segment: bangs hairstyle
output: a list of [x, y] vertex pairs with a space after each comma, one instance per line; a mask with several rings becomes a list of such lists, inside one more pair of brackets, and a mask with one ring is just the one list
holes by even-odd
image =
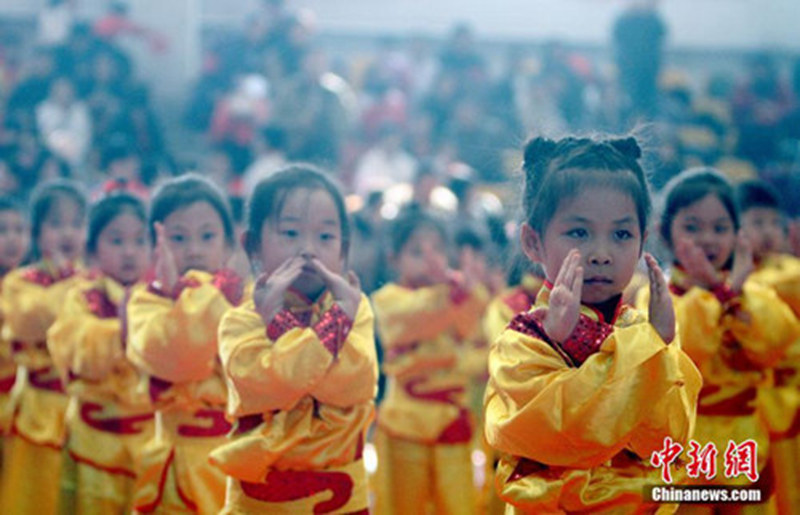
[[778, 191], [770, 184], [762, 180], [751, 180], [740, 183], [736, 188], [736, 195], [737, 205], [740, 213], [743, 214], [747, 211], [754, 208], [766, 208], [778, 211], [783, 212]]
[[[338, 187], [330, 177], [321, 170], [311, 165], [305, 164], [296, 164], [283, 169], [260, 181], [255, 188], [249, 200], [247, 208], [247, 229], [245, 241], [245, 249], [248, 254], [252, 255], [258, 252], [261, 244], [261, 235], [264, 223], [268, 221], [277, 224], [278, 218], [290, 193], [295, 190], [302, 189], [313, 191], [319, 190], [327, 192], [333, 201], [340, 219], [341, 241], [341, 256], [347, 258], [351, 236], [350, 231], [350, 225], [343, 197]], [[313, 205], [308, 207], [313, 210]]]
[[650, 193], [644, 172], [639, 163], [642, 151], [634, 137], [598, 141], [588, 138], [576, 138], [570, 137], [555, 141], [537, 136], [525, 145], [523, 162], [524, 180], [523, 205], [526, 221], [538, 234], [542, 236], [561, 203], [575, 197], [587, 188], [611, 188], [630, 195], [636, 207], [641, 235], [645, 233], [651, 209]]
[[422, 229], [430, 229], [436, 231], [441, 237], [446, 247], [448, 243], [448, 235], [444, 223], [438, 219], [429, 214], [417, 209], [409, 209], [398, 217], [392, 225], [390, 235], [392, 250], [395, 257], [399, 255], [407, 243], [416, 232]]
[[701, 200], [709, 195], [714, 195], [719, 199], [730, 216], [734, 226], [734, 231], [738, 231], [739, 225], [739, 218], [733, 188], [728, 180], [715, 169], [706, 167], [687, 169], [671, 179], [665, 186], [663, 192], [663, 206], [660, 219], [660, 235], [671, 250], [674, 246], [671, 237], [671, 225], [677, 213], [681, 210]]
[[235, 247], [234, 229], [229, 205], [221, 191], [210, 181], [196, 174], [191, 173], [169, 180], [159, 187], [152, 198], [148, 222], [152, 245], [156, 244], [157, 237], [155, 229], [155, 222], [162, 223], [168, 216], [174, 212], [199, 202], [207, 202], [220, 217], [224, 230], [226, 243], [230, 247]]
[[41, 233], [42, 225], [52, 209], [64, 200], [73, 202], [77, 205], [81, 217], [85, 219], [87, 208], [87, 198], [84, 192], [77, 183], [64, 179], [56, 179], [42, 184], [36, 188], [32, 194], [30, 205], [31, 233], [32, 249], [36, 258], [40, 258], [40, 252], [37, 241]]
[[21, 203], [15, 199], [7, 195], [0, 195], [0, 212], [13, 211], [19, 213], [24, 220], [28, 214], [25, 209]]
[[97, 245], [99, 237], [102, 232], [114, 219], [124, 214], [129, 214], [141, 221], [143, 225], [147, 225], [147, 218], [145, 205], [140, 199], [128, 193], [122, 192], [117, 192], [104, 197], [92, 205], [89, 212], [88, 232], [86, 245], [88, 254], [94, 254], [97, 249]]

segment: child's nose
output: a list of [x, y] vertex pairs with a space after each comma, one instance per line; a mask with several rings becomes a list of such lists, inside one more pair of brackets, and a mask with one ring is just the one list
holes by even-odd
[[591, 249], [587, 256], [589, 263], [593, 265], [606, 265], [611, 264], [612, 260], [611, 254], [607, 248], [603, 245], [598, 245]]

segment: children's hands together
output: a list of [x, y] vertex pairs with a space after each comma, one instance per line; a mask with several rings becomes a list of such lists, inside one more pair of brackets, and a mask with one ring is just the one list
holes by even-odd
[[261, 274], [257, 279], [254, 285], [253, 296], [256, 310], [261, 316], [265, 324], [269, 324], [278, 312], [282, 309], [284, 302], [284, 294], [288, 288], [302, 272], [302, 268], [305, 263], [305, 259], [299, 256], [288, 259], [269, 275]]
[[734, 253], [734, 260], [730, 278], [730, 286], [733, 291], [737, 293], [741, 293], [744, 283], [749, 275], [753, 272], [755, 268], [752, 245], [749, 240], [741, 231], [737, 237]]
[[173, 291], [178, 281], [179, 277], [177, 267], [174, 256], [169, 246], [163, 224], [156, 222], [154, 225], [156, 232], [155, 265], [155, 276], [162, 289], [169, 292]]
[[549, 307], [543, 324], [546, 334], [553, 340], [558, 343], [564, 342], [573, 331], [579, 319], [581, 295], [583, 283], [583, 268], [579, 265], [581, 257], [578, 250], [573, 249], [567, 256], [559, 271], [549, 298]]
[[644, 258], [648, 268], [648, 273], [650, 290], [649, 311], [649, 321], [664, 341], [668, 344], [674, 340], [676, 330], [675, 327], [675, 315], [671, 297], [668, 290], [667, 282], [663, 273], [652, 254], [646, 253]]
[[361, 293], [360, 282], [356, 274], [352, 270], [348, 271], [346, 278], [328, 269], [317, 257], [309, 257], [308, 261], [322, 278], [331, 292], [334, 298], [348, 317], [354, 321], [361, 299]]
[[721, 283], [723, 279], [720, 273], [715, 269], [713, 264], [708, 259], [701, 248], [692, 241], [685, 238], [677, 239], [675, 246], [675, 255], [690, 277], [697, 285], [707, 289], [712, 289]]

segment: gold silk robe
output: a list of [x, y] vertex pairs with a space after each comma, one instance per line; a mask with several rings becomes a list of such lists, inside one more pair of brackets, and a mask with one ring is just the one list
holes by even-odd
[[540, 315], [548, 304], [549, 288], [544, 286], [538, 295], [534, 309], [517, 317], [493, 344], [489, 359], [490, 379], [485, 399], [485, 428], [488, 443], [503, 454], [496, 474], [496, 487], [513, 512], [548, 513], [567, 511], [611, 511], [621, 513], [656, 509], [643, 504], [643, 486], [661, 483], [660, 470], [651, 466], [649, 460], [652, 453], [661, 449], [667, 436], [685, 446], [693, 431], [697, 396], [701, 386], [700, 374], [676, 342], [666, 345], [652, 326], [633, 308], [620, 304], [614, 319], [607, 324], [598, 311], [582, 305], [580, 320], [573, 335], [561, 345], [550, 342], [542, 328]]
[[225, 503], [225, 476], [208, 462], [208, 453], [226, 440], [225, 436], [232, 427], [225, 417], [225, 408], [228, 394], [219, 360], [217, 333], [223, 315], [242, 300], [241, 280], [231, 272], [223, 270], [214, 274], [192, 270], [183, 275], [173, 292], [164, 292], [152, 285], [133, 293], [127, 306], [128, 338], [126, 352], [128, 358], [147, 378], [146, 387], [156, 408], [155, 436], [144, 448], [135, 488], [133, 506], [140, 511], [217, 513]]
[[11, 401], [15, 409], [10, 425], [12, 434], [8, 447], [6, 470], [14, 470], [14, 474], [5, 474], [1, 492], [0, 513], [16, 513], [34, 510], [38, 513], [54, 513], [57, 508], [62, 460], [61, 451], [65, 436], [64, 421], [68, 400], [47, 348], [47, 333], [61, 307], [68, 292], [79, 279], [74, 269], [57, 270], [47, 260], [14, 270], [4, 278], [0, 309], [4, 316], [2, 339], [11, 343], [12, 354], [18, 370]]
[[251, 301], [229, 312], [222, 321], [219, 334], [220, 354], [229, 389], [228, 414], [238, 420], [230, 441], [212, 452], [211, 461], [229, 476], [225, 513], [297, 512], [355, 512], [367, 509], [367, 479], [362, 457], [365, 433], [373, 417], [378, 372], [372, 308], [363, 295], [354, 320], [350, 320], [327, 291], [313, 302], [291, 291], [286, 294], [286, 308], [267, 326]]
[[[118, 513], [129, 508], [138, 458], [145, 443], [152, 438], [154, 426], [153, 409], [146, 391], [139, 388], [141, 375], [125, 357], [125, 342], [121, 317], [126, 295], [125, 287], [108, 277], [98, 275], [80, 281], [67, 295], [57, 319], [48, 332], [48, 349], [70, 397], [66, 418], [67, 434], [67, 451], [74, 462], [71, 477], [62, 477], [62, 508], [68, 512]], [[136, 285], [134, 289], [142, 289], [145, 285]]]

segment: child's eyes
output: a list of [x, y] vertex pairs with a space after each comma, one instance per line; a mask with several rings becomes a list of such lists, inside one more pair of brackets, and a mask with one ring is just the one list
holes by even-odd
[[695, 233], [699, 231], [698, 227], [694, 224], [687, 224], [684, 226], [684, 230], [689, 233]]
[[320, 235], [320, 239], [324, 241], [330, 241], [335, 239], [336, 237], [334, 234], [330, 233], [324, 233]]
[[588, 231], [582, 228], [576, 228], [570, 230], [566, 232], [566, 235], [572, 238], [577, 238], [582, 239], [588, 237]]
[[216, 236], [216, 234], [212, 232], [207, 232], [202, 235], [203, 242], [204, 241], [209, 241], [213, 240]]
[[298, 231], [293, 229], [289, 229], [281, 231], [281, 235], [291, 238], [295, 238], [299, 235]]
[[175, 243], [182, 243], [185, 241], [185, 237], [183, 235], [179, 234], [175, 234], [170, 236], [170, 240]]
[[617, 230], [614, 234], [617, 239], [620, 240], [628, 240], [634, 237], [633, 236], [633, 235], [630, 231], [626, 230]]
[[111, 240], [111, 244], [115, 246], [121, 246], [122, 244], [123, 243], [121, 238], [112, 238]]
[[715, 233], [720, 234], [724, 234], [730, 231], [730, 227], [726, 225], [718, 225], [714, 227], [714, 229]]

